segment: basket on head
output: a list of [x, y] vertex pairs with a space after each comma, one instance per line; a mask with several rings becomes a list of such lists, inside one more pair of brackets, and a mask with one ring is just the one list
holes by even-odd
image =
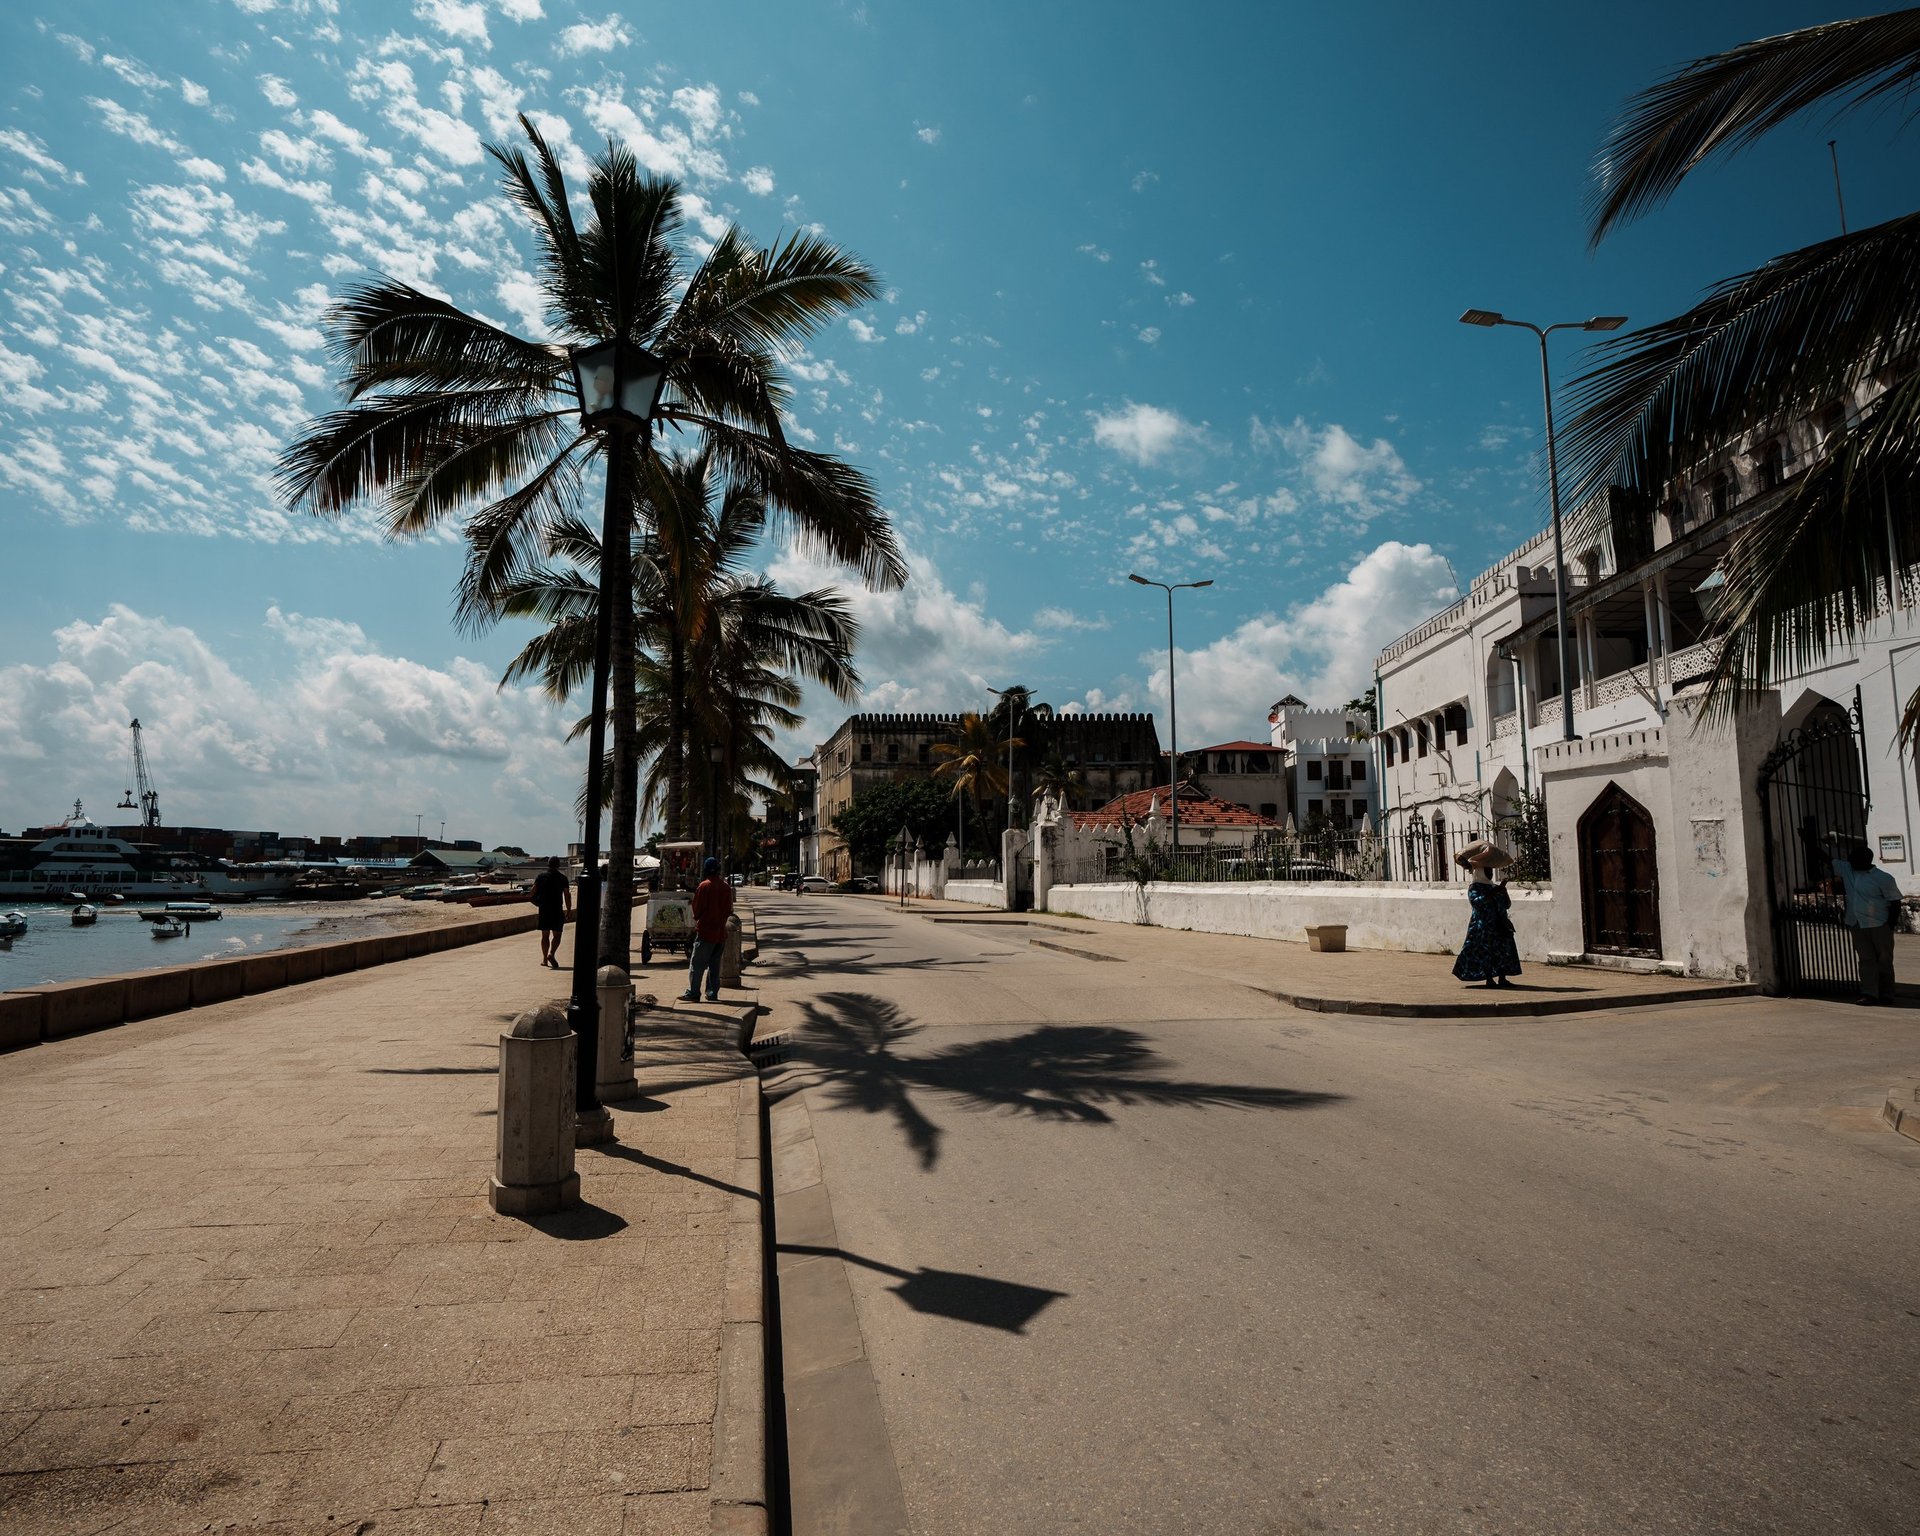
[[1455, 855], [1455, 862], [1466, 868], [1484, 867], [1490, 869], [1504, 868], [1514, 862], [1514, 855], [1490, 840], [1482, 838], [1469, 843]]

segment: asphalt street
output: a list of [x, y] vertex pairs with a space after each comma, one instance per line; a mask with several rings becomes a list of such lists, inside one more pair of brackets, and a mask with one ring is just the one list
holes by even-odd
[[[1026, 945], [1024, 930], [938, 923], [859, 898], [758, 896], [763, 1030], [791, 1037], [785, 1084], [804, 1094], [892, 1454], [915, 1532], [1597, 1533], [1912, 1532], [1920, 1497], [1920, 1149], [1874, 1123], [1881, 1094], [1920, 1059], [1920, 1015], [1757, 998], [1522, 1022], [1403, 1022], [1297, 1012], [1234, 983], [1158, 961], [1100, 962]], [[1123, 950], [1126, 930], [1089, 928]]]

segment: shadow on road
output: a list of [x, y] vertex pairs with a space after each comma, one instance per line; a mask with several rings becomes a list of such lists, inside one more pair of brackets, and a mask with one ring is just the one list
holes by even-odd
[[1018, 1334], [1050, 1303], [1070, 1293], [977, 1275], [922, 1267], [912, 1271], [833, 1247], [781, 1244], [778, 1253], [833, 1257], [897, 1278], [901, 1283], [889, 1289], [915, 1311]]
[[1166, 1063], [1138, 1031], [1111, 1025], [1041, 1025], [1014, 1035], [951, 1046], [928, 1055], [897, 1055], [898, 1047], [922, 1030], [893, 1003], [868, 993], [827, 993], [801, 1004], [805, 1019], [794, 1032], [788, 1060], [817, 1074], [832, 1105], [892, 1115], [924, 1168], [935, 1166], [943, 1132], [915, 1102], [914, 1089], [946, 1094], [972, 1110], [999, 1110], [1085, 1124], [1111, 1123], [1106, 1105], [1169, 1105], [1299, 1110], [1342, 1101], [1344, 1095], [1249, 1085], [1184, 1081], [1160, 1075]]

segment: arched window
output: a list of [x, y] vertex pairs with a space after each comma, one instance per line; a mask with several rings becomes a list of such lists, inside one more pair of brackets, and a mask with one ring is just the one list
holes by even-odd
[[1385, 764], [1392, 767], [1396, 760], [1396, 739], [1394, 733], [1388, 732], [1383, 734]]
[[1417, 752], [1419, 757], [1423, 758], [1428, 755], [1429, 746], [1427, 724], [1423, 719], [1415, 724], [1414, 729], [1417, 745]]
[[1489, 713], [1495, 718], [1514, 713], [1517, 707], [1516, 696], [1515, 668], [1511, 661], [1497, 652], [1489, 653], [1486, 669], [1486, 682]]
[[1455, 745], [1466, 746], [1468, 737], [1468, 716], [1464, 705], [1456, 703], [1447, 707], [1443, 717], [1443, 727], [1453, 735]]
[[1756, 463], [1756, 492], [1762, 494], [1777, 488], [1785, 477], [1782, 445], [1778, 438], [1767, 441], [1761, 450]]

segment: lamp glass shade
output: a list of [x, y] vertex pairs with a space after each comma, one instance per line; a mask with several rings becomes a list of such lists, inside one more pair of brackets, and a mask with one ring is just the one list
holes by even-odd
[[619, 339], [571, 350], [571, 362], [581, 406], [582, 423], [588, 427], [643, 424], [649, 420], [657, 404], [665, 379], [665, 364], [645, 349]]

